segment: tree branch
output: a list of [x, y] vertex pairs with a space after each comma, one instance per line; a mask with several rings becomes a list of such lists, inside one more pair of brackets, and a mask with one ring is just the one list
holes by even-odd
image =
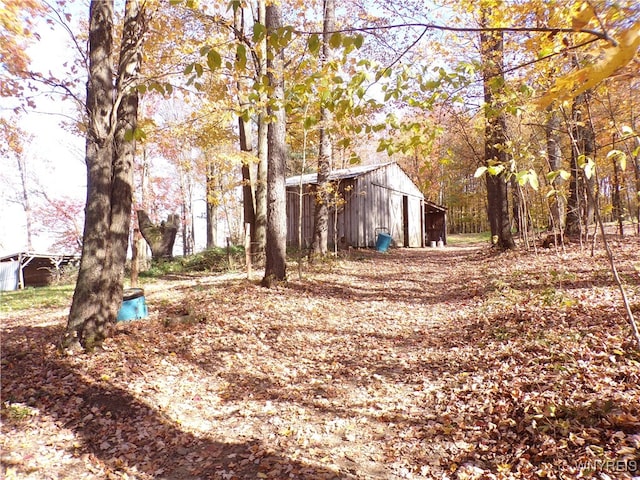
[[[547, 27], [454, 27], [445, 25], [421, 23], [404, 23], [384, 26], [360, 27], [341, 29], [329, 33], [354, 33], [358, 32], [365, 33], [382, 30], [389, 30], [403, 28], [422, 28], [426, 30], [433, 30], [474, 33], [475, 32], [492, 32], [521, 33], [540, 32], [553, 34], [566, 33], [583, 33], [591, 35], [601, 40], [605, 40], [615, 46], [618, 43], [605, 32], [588, 29], [580, 29], [576, 30], [569, 28]], [[323, 32], [311, 31], [294, 30], [294, 32], [300, 35], [319, 35]]]

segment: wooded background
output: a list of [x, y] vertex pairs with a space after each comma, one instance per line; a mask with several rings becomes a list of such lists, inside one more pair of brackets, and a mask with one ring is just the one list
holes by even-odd
[[[282, 46], [286, 46], [287, 173], [291, 175], [315, 171], [322, 128], [329, 129], [333, 140], [332, 168], [397, 159], [430, 201], [447, 206], [450, 233], [488, 231], [486, 181], [473, 175], [486, 162], [484, 149], [486, 105], [483, 100], [483, 60], [478, 30], [484, 24], [503, 29], [503, 79], [499, 102], [507, 120], [506, 137], [512, 228], [548, 229], [555, 204], [565, 210], [571, 183], [558, 173], [561, 169], [576, 177], [588, 158], [598, 167], [592, 186], [605, 221], [637, 221], [640, 160], [637, 151], [638, 63], [636, 55], [639, 9], [636, 2], [529, 2], [441, 2], [437, 3], [380, 1], [336, 2], [334, 34], [329, 35], [329, 62], [321, 50], [324, 1], [288, 2], [283, 6]], [[243, 208], [238, 188], [252, 182], [255, 193], [261, 185], [257, 170], [264, 133], [257, 128], [270, 92], [264, 72], [263, 24], [258, 17], [261, 2], [147, 1], [148, 22], [137, 89], [140, 99], [135, 168], [135, 209], [144, 208], [156, 223], [172, 213], [180, 214], [182, 227], [176, 244], [184, 255], [203, 247], [244, 241]], [[84, 198], [49, 192], [40, 178], [43, 165], [64, 160], [36, 157], [26, 148], [39, 132], [25, 131], [23, 118], [49, 98], [76, 105], [77, 118], [63, 120], [68, 131], [84, 135], [83, 88], [86, 76], [86, 7], [71, 1], [49, 4], [34, 0], [5, 0], [6, 12], [2, 27], [2, 95], [7, 101], [0, 120], [6, 169], [1, 172], [4, 202], [17, 202], [25, 210], [28, 244], [34, 236], [52, 236], [52, 250], [80, 251]], [[52, 72], [33, 71], [29, 63], [29, 48], [46, 49], [38, 40], [43, 29], [68, 30], [69, 62]], [[603, 59], [612, 64], [612, 73], [576, 98], [561, 97], [586, 77], [601, 76], [588, 69], [603, 68]], [[574, 151], [576, 128], [588, 130], [590, 151]], [[535, 103], [549, 91], [558, 99], [547, 111]], [[614, 57], [616, 47], [635, 60], [625, 63]], [[529, 172], [535, 172], [539, 189], [530, 188]], [[482, 18], [481, 11], [494, 6], [491, 19]], [[320, 116], [331, 110], [330, 124]], [[245, 121], [239, 131], [238, 115]], [[548, 90], [556, 83], [561, 90]]]

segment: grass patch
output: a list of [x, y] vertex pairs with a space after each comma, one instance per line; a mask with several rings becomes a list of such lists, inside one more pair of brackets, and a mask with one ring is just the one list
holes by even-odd
[[479, 242], [490, 243], [491, 237], [490, 232], [482, 232], [480, 233], [454, 234], [447, 235], [447, 244], [459, 246], [463, 245], [479, 243]]
[[33, 308], [56, 308], [70, 305], [75, 285], [73, 284], [60, 285], [43, 287], [30, 287], [20, 290], [5, 292], [0, 292], [0, 311], [5, 312], [18, 311]]
[[16, 403], [4, 402], [0, 408], [0, 416], [5, 419], [8, 419], [16, 421], [22, 421], [30, 418], [39, 414], [39, 410], [36, 408], [30, 407], [24, 404]]

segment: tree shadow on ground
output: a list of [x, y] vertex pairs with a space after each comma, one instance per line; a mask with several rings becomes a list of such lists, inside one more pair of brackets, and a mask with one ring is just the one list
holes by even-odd
[[[469, 248], [433, 249], [397, 249], [385, 254], [368, 253], [365, 261], [359, 268], [355, 266], [348, 273], [350, 283], [324, 279], [289, 283], [286, 288], [323, 298], [334, 298], [366, 302], [376, 301], [401, 302], [416, 305], [427, 305], [463, 303], [476, 300], [504, 288], [524, 292], [530, 295], [546, 295], [550, 290], [563, 290], [570, 291], [613, 286], [613, 281], [608, 267], [604, 262], [599, 270], [574, 269], [563, 273], [561, 263], [558, 272], [541, 272], [535, 269], [527, 271], [526, 256], [533, 253], [523, 252], [522, 270], [516, 271], [501, 285], [494, 284], [496, 273], [491, 271], [491, 263], [487, 263], [487, 259], [493, 257], [495, 253], [475, 246]], [[626, 284], [639, 285], [640, 279], [632, 264], [618, 264], [618, 269]], [[467, 265], [461, 278], [447, 279], [447, 272], [452, 270], [460, 263]], [[398, 273], [398, 265], [407, 267]], [[494, 260], [498, 266], [500, 258], [496, 256]], [[457, 288], [451, 288], [450, 279]]]
[[[499, 334], [518, 336], [525, 327], [526, 318], [519, 321], [498, 317], [483, 321], [473, 321], [459, 326], [458, 339], [454, 341], [444, 331], [424, 340], [419, 334], [404, 336], [373, 334], [367, 343], [364, 335], [344, 330], [343, 337], [354, 336], [347, 343], [359, 343], [360, 348], [345, 349], [336, 344], [329, 356], [314, 356], [281, 341], [293, 335], [293, 330], [263, 337], [278, 364], [288, 364], [298, 361], [316, 367], [296, 376], [295, 383], [285, 383], [265, 372], [256, 376], [256, 364], [242, 372], [222, 373], [228, 386], [224, 397], [296, 405], [333, 418], [367, 418], [369, 423], [384, 426], [391, 438], [409, 430], [419, 432], [417, 437], [427, 445], [436, 441], [447, 443], [448, 433], [443, 440], [443, 432], [451, 431], [466, 441], [499, 442], [512, 438], [513, 447], [482, 455], [481, 461], [476, 453], [449, 459], [457, 464], [469, 461], [496, 473], [499, 464], [513, 464], [524, 451], [534, 464], [553, 463], [557, 452], [546, 447], [550, 437], [560, 440], [570, 435], [577, 438], [587, 429], [591, 429], [594, 441], [604, 446], [618, 430], [629, 431], [634, 428], [638, 406], [623, 396], [604, 394], [586, 403], [574, 395], [577, 391], [566, 392], [552, 383], [557, 380], [559, 370], [572, 363], [573, 359], [549, 355], [543, 343], [532, 344], [533, 349], [491, 356], [485, 351], [510, 339], [498, 339]], [[387, 392], [390, 385], [401, 386], [416, 396], [411, 409], [392, 409], [393, 398], [373, 397], [371, 392]], [[520, 379], [518, 375], [506, 376], [501, 362], [519, 358], [524, 366], [529, 358], [535, 361], [536, 376]], [[527, 331], [534, 336], [555, 329], [554, 335], [560, 336], [567, 323], [549, 320], [533, 327], [529, 324]], [[500, 377], [500, 388], [487, 388], [480, 403], [475, 391], [484, 379], [494, 383]], [[396, 354], [381, 356], [373, 346], [385, 342], [393, 346]], [[619, 379], [619, 390], [635, 391], [635, 379]], [[455, 424], [449, 419], [457, 407], [464, 411], [465, 423]], [[458, 357], [450, 352], [462, 343], [468, 347], [468, 355]], [[425, 357], [414, 355], [403, 359], [405, 349], [425, 350]], [[440, 401], [423, 394], [425, 388], [442, 393]], [[336, 331], [313, 329], [308, 334], [325, 333], [334, 338]], [[479, 427], [499, 424], [499, 429], [479, 432]], [[574, 445], [576, 471], [582, 449]], [[356, 401], [347, 391], [367, 392]], [[543, 419], [541, 428], [530, 428], [535, 419]], [[550, 391], [560, 396], [548, 401]], [[628, 418], [615, 412], [632, 412]], [[478, 360], [473, 356], [475, 344], [479, 356]], [[588, 393], [589, 385], [585, 384], [583, 393]]]
[[[349, 283], [325, 279], [290, 282], [286, 288], [322, 298], [333, 298], [364, 302], [378, 301], [401, 302], [419, 305], [431, 305], [446, 303], [467, 301], [484, 294], [492, 286], [486, 285], [487, 279], [482, 276], [480, 265], [483, 259], [478, 249], [468, 249], [435, 250], [425, 249], [399, 249], [383, 255], [368, 254], [365, 262], [359, 263], [351, 262], [353, 267], [348, 270]], [[445, 281], [447, 272], [456, 263], [469, 263], [465, 278], [466, 289], [453, 288]], [[407, 267], [398, 272], [398, 265], [403, 265]], [[461, 284], [460, 279], [456, 279], [456, 283]]]
[[[106, 466], [107, 473], [139, 472], [149, 478], [178, 480], [232, 478], [246, 479], [263, 478], [337, 479], [354, 478], [347, 473], [341, 474], [283, 456], [256, 437], [239, 443], [197, 436], [183, 430], [172, 420], [131, 393], [110, 383], [107, 376], [100, 378], [89, 378], [76, 370], [67, 358], [59, 356], [51, 346], [61, 335], [60, 327], [17, 327], [2, 333], [2, 395], [5, 402], [24, 404], [37, 409], [60, 426], [73, 431], [78, 443], [68, 452], [76, 456], [88, 455]], [[3, 435], [11, 435], [12, 429], [20, 429], [20, 424], [7, 421]]]

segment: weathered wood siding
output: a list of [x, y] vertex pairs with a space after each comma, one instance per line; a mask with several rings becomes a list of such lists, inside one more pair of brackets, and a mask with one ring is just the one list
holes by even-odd
[[[332, 248], [334, 241], [334, 225], [337, 225], [338, 236], [338, 242], [343, 236], [348, 244], [350, 238], [348, 233], [352, 228], [353, 222], [357, 220], [357, 215], [349, 203], [353, 201], [353, 179], [346, 179], [338, 182], [339, 198], [344, 199], [344, 205], [339, 205], [337, 224], [335, 220], [335, 207], [329, 209], [328, 243]], [[313, 236], [315, 205], [314, 201], [316, 185], [303, 185], [302, 243], [303, 248], [309, 247]], [[298, 231], [300, 206], [299, 201], [299, 187], [287, 187], [287, 245], [298, 247]], [[345, 207], [348, 212], [345, 214]]]
[[[354, 247], [375, 247], [377, 234], [382, 231], [390, 234], [395, 245], [400, 246], [419, 247], [424, 246], [423, 195], [411, 180], [397, 164], [388, 164], [350, 179], [338, 180], [338, 187], [345, 204], [338, 208], [337, 226], [338, 240]], [[298, 246], [299, 192], [297, 187], [287, 187], [287, 210], [288, 222], [287, 241], [289, 245]], [[303, 246], [307, 247], [310, 243], [313, 235], [314, 193], [315, 186], [305, 184], [303, 200]], [[329, 244], [333, 246], [334, 232], [335, 208], [330, 209], [329, 227]]]
[[[299, 247], [298, 241], [299, 237], [298, 231], [300, 206], [299, 202], [300, 194], [299, 188], [287, 187], [287, 245]], [[303, 211], [302, 222], [302, 241], [305, 248], [310, 245], [313, 233], [314, 202], [313, 197], [314, 186], [305, 184], [302, 188]]]
[[[396, 164], [390, 164], [382, 168], [366, 173], [357, 180], [367, 185], [368, 193], [363, 198], [364, 205], [366, 212], [362, 246], [375, 247], [377, 233], [382, 229], [386, 228], [396, 246], [419, 247], [423, 245], [422, 225], [421, 221], [423, 196], [420, 191], [400, 167]], [[407, 210], [405, 213], [403, 207], [406, 201]]]

